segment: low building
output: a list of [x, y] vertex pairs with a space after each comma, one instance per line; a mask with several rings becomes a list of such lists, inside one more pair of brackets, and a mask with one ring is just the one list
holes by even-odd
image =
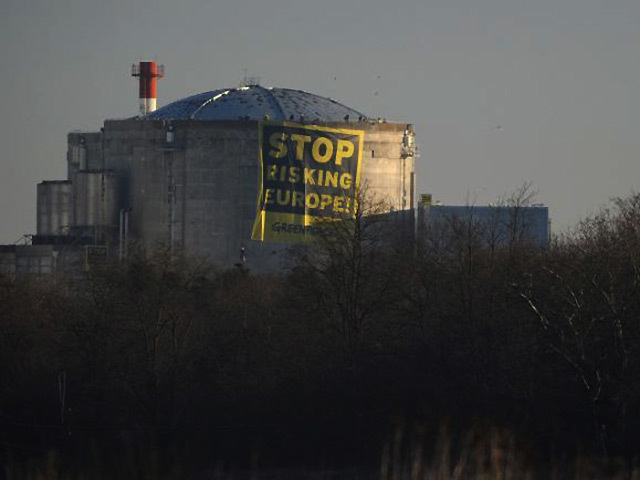
[[548, 245], [550, 236], [548, 207], [541, 204], [523, 205], [489, 205], [485, 206], [473, 205], [450, 205], [432, 204], [430, 195], [423, 195], [418, 205], [417, 216], [418, 236], [425, 239], [428, 235], [440, 236], [452, 234], [461, 231], [461, 227], [465, 228], [466, 234], [471, 233], [487, 246], [503, 247], [515, 242], [527, 242], [537, 246], [543, 247]]

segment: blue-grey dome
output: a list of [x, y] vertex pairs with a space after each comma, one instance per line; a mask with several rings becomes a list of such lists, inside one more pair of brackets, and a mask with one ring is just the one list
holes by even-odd
[[357, 111], [330, 99], [302, 91], [282, 88], [267, 88], [255, 85], [224, 90], [216, 90], [195, 95], [176, 101], [142, 117], [144, 119], [186, 120], [190, 119], [203, 120], [262, 120], [266, 118], [273, 121], [286, 120], [309, 122], [321, 121], [328, 122], [344, 121], [347, 114], [352, 122], [365, 115]]

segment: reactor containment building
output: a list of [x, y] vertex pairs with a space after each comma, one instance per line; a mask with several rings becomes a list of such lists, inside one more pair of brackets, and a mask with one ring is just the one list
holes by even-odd
[[[221, 268], [231, 267], [241, 259], [252, 271], [269, 272], [281, 270], [287, 246], [313, 234], [313, 221], [348, 214], [359, 190], [383, 202], [387, 210], [403, 215], [410, 224], [414, 217], [416, 137], [412, 125], [369, 118], [362, 113], [330, 99], [298, 90], [264, 87], [257, 84], [206, 92], [181, 99], [155, 110], [155, 84], [142, 86], [143, 81], [162, 77], [165, 69], [141, 64], [132, 73], [141, 77], [140, 116], [119, 120], [106, 120], [99, 132], [68, 133], [67, 180], [43, 181], [37, 185], [37, 231], [32, 244], [63, 259], [64, 252], [84, 250], [84, 254], [65, 257], [84, 260], [85, 268], [94, 261], [123, 258], [132, 245], [148, 248], [169, 248], [205, 258]], [[45, 261], [50, 271], [56, 264]]]

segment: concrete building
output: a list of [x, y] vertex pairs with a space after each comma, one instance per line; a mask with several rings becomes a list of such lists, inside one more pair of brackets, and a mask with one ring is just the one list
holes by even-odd
[[435, 236], [445, 236], [455, 232], [461, 226], [465, 226], [465, 231], [469, 232], [468, 226], [481, 242], [488, 246], [504, 247], [513, 242], [527, 242], [537, 246], [543, 247], [548, 245], [550, 237], [548, 207], [539, 204], [516, 206], [509, 205], [487, 206], [470, 205], [460, 206], [432, 204], [430, 195], [422, 195], [422, 200], [418, 203], [417, 220], [418, 236], [423, 239], [430, 235]]
[[[249, 268], [255, 271], [276, 271], [281, 268], [286, 245], [251, 240], [261, 179], [259, 125], [264, 121], [362, 130], [364, 134], [361, 168], [361, 185], [366, 185], [368, 194], [385, 201], [389, 210], [407, 212], [407, 221], [413, 219], [415, 176], [415, 144], [413, 127], [408, 124], [394, 124], [368, 118], [362, 113], [329, 99], [301, 91], [249, 85], [243, 87], [207, 92], [182, 99], [144, 115], [122, 120], [106, 120], [100, 132], [73, 132], [68, 135], [67, 176], [66, 180], [44, 181], [38, 185], [36, 245], [48, 238], [51, 245], [73, 245], [80, 250], [103, 248], [109, 258], [116, 259], [132, 244], [147, 248], [167, 247], [203, 257], [221, 268], [232, 267], [243, 255]], [[55, 269], [52, 250], [51, 268]]]
[[81, 244], [90, 243], [91, 239], [75, 238], [68, 236], [34, 236], [31, 244], [0, 245], [0, 276], [31, 275], [47, 276], [60, 275], [67, 277], [76, 277], [86, 271], [90, 262], [95, 263], [95, 257], [92, 257], [90, 247]]

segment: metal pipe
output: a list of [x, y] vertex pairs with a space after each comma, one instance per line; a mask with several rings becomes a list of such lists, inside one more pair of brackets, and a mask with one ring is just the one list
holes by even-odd
[[128, 249], [129, 227], [129, 214], [131, 210], [131, 208], [129, 208], [124, 211], [124, 246], [123, 250], [124, 258], [127, 258], [128, 254]]
[[119, 261], [121, 262], [123, 261], [124, 247], [124, 209], [120, 209], [119, 220]]

